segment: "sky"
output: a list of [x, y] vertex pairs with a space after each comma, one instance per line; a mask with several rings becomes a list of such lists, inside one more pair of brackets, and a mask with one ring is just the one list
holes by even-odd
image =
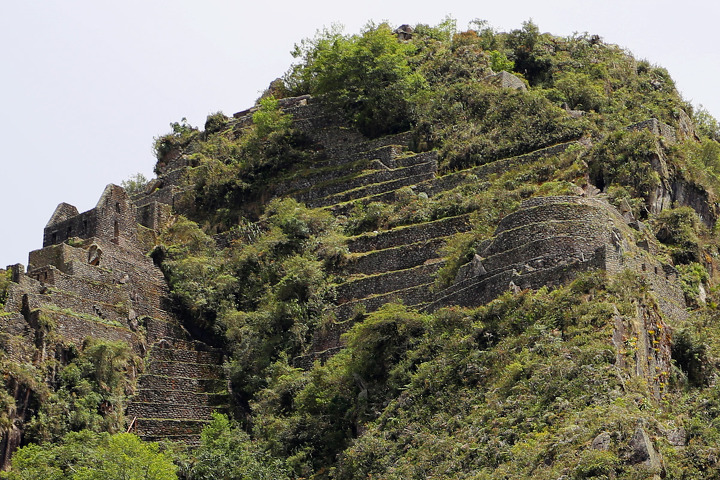
[[82, 212], [93, 208], [107, 183], [119, 183], [137, 173], [153, 178], [152, 138], [170, 132], [170, 123], [186, 118], [190, 124], [202, 127], [208, 114], [221, 111], [228, 115], [251, 107], [270, 82], [287, 71], [293, 61], [290, 52], [295, 44], [334, 24], [344, 25], [346, 33], [358, 33], [368, 21], [388, 21], [391, 25], [438, 24], [449, 15], [457, 20], [458, 28], [465, 29], [473, 19], [485, 19], [498, 31], [517, 29], [530, 18], [542, 31], [562, 36], [586, 32], [630, 50], [636, 57], [667, 68], [684, 98], [720, 119], [720, 97], [716, 87], [720, 72], [720, 61], [715, 34], [720, 13], [720, 2], [689, 0], [682, 2], [663, 0], [532, 0], [496, 1], [416, 0], [412, 2], [366, 0], [350, 2], [322, 0], [259, 2], [219, 0], [124, 0], [120, 3], [100, 0], [68, 0], [3, 1], [0, 30], [0, 266], [27, 262], [28, 252], [41, 247], [43, 229], [59, 202], [68, 202]]

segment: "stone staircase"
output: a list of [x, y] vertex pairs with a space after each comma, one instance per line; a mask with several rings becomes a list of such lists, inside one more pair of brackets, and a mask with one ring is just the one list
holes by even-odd
[[132, 421], [132, 430], [145, 440], [164, 440], [181, 441], [188, 444], [197, 444], [200, 432], [210, 419], [212, 412], [225, 410], [229, 402], [227, 385], [222, 371], [223, 352], [193, 339], [184, 329], [175, 323], [149, 318], [146, 326], [149, 348], [145, 373], [139, 377], [137, 392], [128, 408], [127, 415]]

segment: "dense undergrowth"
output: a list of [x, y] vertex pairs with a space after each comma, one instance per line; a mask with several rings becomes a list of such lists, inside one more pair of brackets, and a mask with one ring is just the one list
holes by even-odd
[[[438, 26], [417, 25], [411, 41], [399, 41], [388, 25], [370, 25], [357, 36], [328, 30], [296, 47], [297, 63], [271, 92], [278, 97], [311, 93], [331, 111], [344, 111], [352, 125], [369, 137], [410, 130], [413, 150], [437, 149], [443, 174], [580, 138], [583, 142], [524, 166], [510, 167], [479, 181], [471, 173], [454, 188], [433, 196], [404, 187], [393, 202], [355, 203], [342, 218], [288, 199], [266, 200], [276, 181], [310, 165], [321, 154], [269, 95], [244, 127], [219, 113], [209, 116], [203, 132], [183, 123], [173, 124], [173, 132], [155, 140], [159, 172], [170, 157], [182, 153], [189, 162], [186, 197], [152, 254], [167, 276], [179, 312], [190, 328], [204, 332], [231, 353], [227, 368], [233, 395], [231, 418], [216, 415], [194, 453], [172, 452], [183, 478], [442, 478], [637, 479], [660, 473], [670, 479], [718, 478], [720, 399], [716, 383], [720, 344], [715, 277], [717, 234], [692, 208], [675, 205], [658, 214], [650, 209], [659, 189], [675, 181], [692, 187], [714, 202], [720, 185], [720, 136], [717, 122], [701, 110], [695, 113], [677, 92], [667, 72], [589, 34], [562, 38], [541, 32], [530, 22], [508, 33], [496, 32], [482, 21], [463, 33], [449, 20]], [[446, 288], [504, 216], [532, 196], [575, 195], [598, 187], [611, 202], [643, 222], [645, 232], [661, 242], [657, 256], [676, 266], [691, 313], [686, 320], [671, 323], [673, 368], [658, 397], [650, 380], [632, 371], [636, 344], [612, 345], [614, 322], [632, 323], [640, 311], [657, 313], [656, 301], [641, 278], [629, 271], [612, 279], [594, 272], [558, 289], [505, 295], [476, 309], [447, 308], [432, 314], [421, 313], [390, 303], [356, 323], [343, 337], [345, 347], [324, 363], [307, 364], [314, 333], [332, 324], [336, 286], [346, 280], [347, 237], [469, 213], [473, 230], [453, 237], [442, 250], [447, 261], [436, 275], [435, 289]], [[93, 371], [89, 363], [90, 347], [64, 367], [30, 429], [34, 442], [59, 441], [72, 451], [78, 429], [117, 431], [112, 412], [100, 420], [98, 411], [128, 387], [111, 374], [128, 369], [129, 355], [119, 351], [112, 370]], [[662, 468], [634, 461], [630, 442], [639, 429], [648, 434], [662, 457]], [[625, 126], [654, 117], [682, 132], [676, 143]], [[501, 89], [482, 80], [504, 69], [524, 80], [528, 91]], [[15, 457], [17, 469], [33, 466], [31, 446]], [[97, 448], [114, 448], [106, 437], [90, 437]], [[665, 162], [667, 175], [658, 174], [659, 158]], [[603, 448], [591, 446], [600, 437]]]

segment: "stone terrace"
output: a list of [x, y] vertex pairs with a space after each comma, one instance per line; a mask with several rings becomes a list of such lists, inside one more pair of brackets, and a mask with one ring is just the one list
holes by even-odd
[[[273, 196], [290, 196], [312, 207], [328, 209], [338, 216], [346, 215], [355, 205], [379, 201], [390, 203], [395, 201], [398, 190], [409, 187], [415, 192], [433, 197], [463, 184], [481, 182], [493, 175], [518, 167], [529, 167], [550, 157], [560, 155], [572, 146], [584, 146], [579, 142], [570, 142], [540, 149], [534, 152], [439, 176], [436, 152], [415, 153], [408, 150], [409, 138], [407, 134], [392, 135], [371, 140], [360, 135], [336, 116], [327, 113], [319, 104], [308, 96], [297, 99], [287, 99], [285, 111], [294, 115], [294, 126], [303, 131], [317, 143], [322, 153], [319, 159], [279, 181]], [[401, 301], [407, 305], [420, 308], [437, 301], [439, 297], [433, 291], [435, 274], [445, 264], [440, 249], [456, 234], [468, 231], [473, 227], [468, 214], [398, 227], [389, 230], [367, 233], [347, 239], [350, 255], [344, 273], [348, 275], [345, 281], [337, 286], [337, 305], [334, 311], [335, 320], [322, 328], [315, 338], [313, 350], [322, 357], [340, 347], [340, 336], [358, 316], [375, 310], [389, 301]], [[251, 112], [246, 111], [234, 116], [240, 122], [247, 125]], [[508, 286], [508, 280], [500, 288], [503, 292]]]
[[[544, 285], [556, 286], [575, 277], [579, 272], [598, 269], [614, 271], [629, 267], [648, 267], [648, 272], [661, 272], [649, 279], [654, 290], [663, 297], [663, 309], [681, 314], [684, 303], [682, 294], [673, 281], [672, 267], [661, 264], [636, 249], [624, 219], [604, 200], [575, 197], [550, 197], [527, 200], [520, 210], [503, 221], [491, 242], [485, 244], [472, 263], [463, 267], [453, 285], [439, 293], [433, 290], [435, 274], [446, 263], [439, 250], [455, 235], [472, 229], [469, 215], [444, 218], [351, 237], [346, 241], [350, 252], [345, 281], [337, 285], [337, 305], [334, 310], [335, 320], [323, 326], [314, 339], [314, 358], [323, 358], [340, 348], [340, 336], [358, 318], [390, 301], [400, 301], [409, 306], [431, 310], [448, 305], [476, 306], [491, 300], [509, 289], [537, 288]], [[274, 196], [291, 196], [313, 207], [326, 208], [338, 216], [346, 215], [355, 205], [379, 201], [389, 203], [395, 201], [398, 190], [405, 187], [432, 197], [464, 184], [481, 183], [493, 176], [517, 167], [528, 168], [573, 148], [586, 148], [586, 142], [574, 141], [551, 146], [532, 152], [439, 176], [435, 152], [415, 153], [408, 151], [409, 138], [405, 133], [368, 141], [335, 116], [329, 115], [312, 99], [304, 97], [299, 100], [288, 99], [288, 111], [294, 115], [295, 125], [322, 146], [323, 158], [279, 183]], [[312, 359], [300, 358], [302, 364]]]

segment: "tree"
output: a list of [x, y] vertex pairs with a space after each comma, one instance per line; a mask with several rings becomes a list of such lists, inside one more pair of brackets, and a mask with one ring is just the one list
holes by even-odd
[[143, 174], [138, 172], [127, 179], [121, 182], [121, 187], [125, 189], [128, 194], [131, 195], [137, 194], [142, 192], [145, 188], [148, 185], [149, 181]]
[[346, 37], [340, 35], [336, 30], [324, 32], [313, 40], [305, 42], [295, 49], [294, 56], [304, 62], [295, 67], [289, 77], [290, 81], [306, 92], [322, 96], [338, 109], [349, 113], [353, 122], [365, 135], [374, 136], [401, 131], [410, 127], [409, 106], [412, 98], [424, 85], [424, 78], [412, 69], [407, 61], [416, 48], [414, 44], [399, 41], [388, 24], [384, 23], [377, 26], [369, 24], [361, 35]]

